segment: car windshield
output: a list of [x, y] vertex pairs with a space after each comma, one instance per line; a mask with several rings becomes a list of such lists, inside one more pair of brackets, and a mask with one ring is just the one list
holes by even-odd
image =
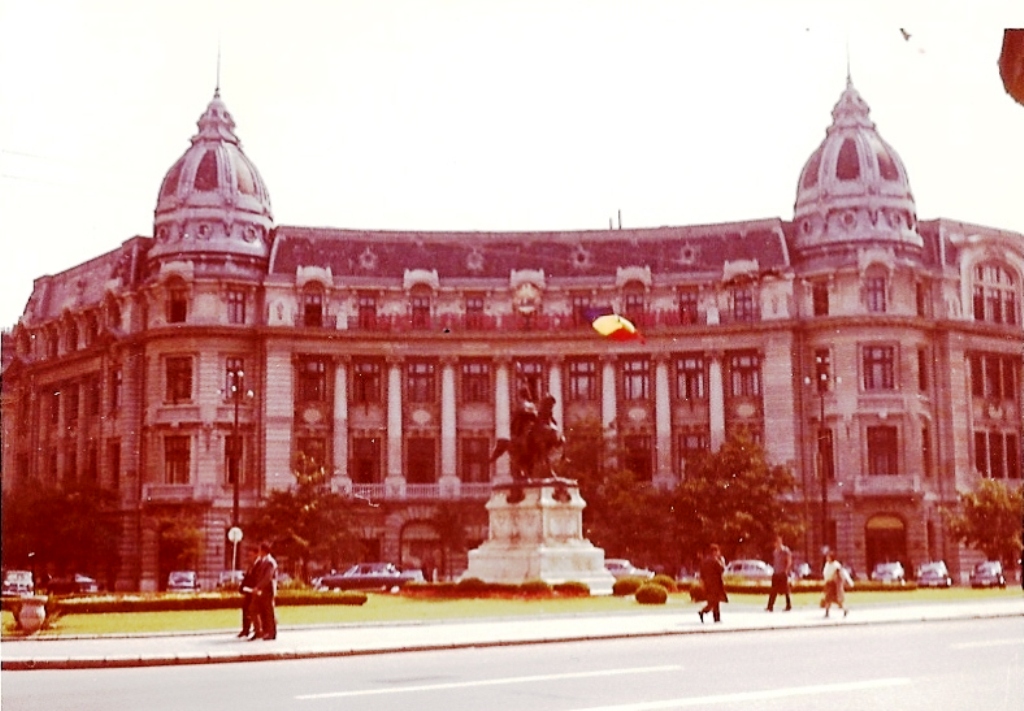
[[193, 574], [186, 572], [171, 573], [170, 579], [172, 583], [190, 583], [193, 578]]

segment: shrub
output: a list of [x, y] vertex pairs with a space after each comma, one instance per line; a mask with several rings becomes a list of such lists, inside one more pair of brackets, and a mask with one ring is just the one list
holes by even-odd
[[635, 577], [624, 577], [616, 580], [611, 591], [614, 596], [624, 596], [633, 595], [645, 582], [643, 579]]
[[701, 602], [706, 600], [707, 598], [703, 585], [700, 581], [694, 581], [689, 588], [689, 593], [691, 601], [696, 602]]
[[651, 605], [656, 604], [665, 604], [668, 597], [668, 592], [664, 586], [654, 582], [645, 582], [636, 590], [635, 597], [638, 603]]
[[462, 579], [457, 582], [457, 586], [460, 592], [465, 593], [480, 593], [486, 591], [489, 587], [488, 583], [477, 577], [470, 577]]
[[566, 597], [588, 597], [590, 594], [590, 589], [587, 584], [579, 581], [567, 581], [565, 582], [556, 584], [552, 587], [556, 594]]
[[649, 582], [652, 582], [662, 586], [667, 592], [672, 593], [677, 592], [678, 588], [675, 580], [670, 576], [666, 574], [658, 574]]
[[522, 583], [519, 587], [521, 593], [528, 596], [550, 596], [552, 592], [552, 586], [548, 583], [542, 580], [529, 580]]

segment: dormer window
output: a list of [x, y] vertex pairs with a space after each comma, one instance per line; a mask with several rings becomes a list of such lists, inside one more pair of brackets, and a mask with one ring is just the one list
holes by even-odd
[[420, 286], [413, 289], [410, 295], [411, 324], [413, 329], [429, 329], [431, 320], [431, 294], [429, 288]]
[[376, 328], [377, 304], [376, 296], [371, 293], [360, 293], [357, 298], [357, 302], [358, 324], [360, 329], [368, 330], [372, 330]]
[[974, 270], [973, 303], [974, 320], [1000, 324], [1008, 324], [1013, 325], [1018, 323], [1017, 291], [1018, 287], [1017, 279], [1006, 269], [997, 264], [977, 265]]
[[306, 288], [303, 294], [303, 325], [306, 327], [318, 328], [323, 327], [324, 321], [323, 294], [321, 290], [314, 286]]
[[622, 301], [624, 316], [638, 326], [643, 326], [645, 318], [645, 299], [644, 286], [638, 282], [631, 282], [623, 288]]
[[857, 180], [860, 176], [860, 170], [858, 153], [856, 144], [853, 139], [848, 138], [844, 140], [839, 152], [836, 165], [836, 177], [842, 181]]

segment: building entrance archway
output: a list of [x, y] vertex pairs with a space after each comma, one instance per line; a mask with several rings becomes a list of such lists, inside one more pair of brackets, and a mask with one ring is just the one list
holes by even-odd
[[890, 514], [879, 514], [869, 518], [865, 525], [865, 538], [867, 573], [871, 571], [877, 563], [899, 561], [908, 569], [906, 526], [900, 517]]

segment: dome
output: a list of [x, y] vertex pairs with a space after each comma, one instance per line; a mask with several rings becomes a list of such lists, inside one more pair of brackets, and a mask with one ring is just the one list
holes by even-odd
[[846, 88], [832, 111], [833, 120], [824, 140], [812, 154], [801, 172], [794, 210], [797, 249], [827, 250], [834, 245], [849, 247], [851, 243], [893, 243], [919, 249], [924, 245], [916, 227], [916, 207], [905, 168], [897, 153], [880, 136], [869, 116], [870, 109], [848, 78]]
[[191, 138], [191, 145], [167, 173], [161, 184], [154, 219], [154, 234], [156, 241], [149, 257], [190, 257], [228, 255], [265, 261], [269, 250], [268, 239], [273, 223], [269, 194], [257, 169], [242, 150], [240, 142], [234, 132], [235, 124], [219, 94], [219, 89], [198, 121], [199, 132]]

